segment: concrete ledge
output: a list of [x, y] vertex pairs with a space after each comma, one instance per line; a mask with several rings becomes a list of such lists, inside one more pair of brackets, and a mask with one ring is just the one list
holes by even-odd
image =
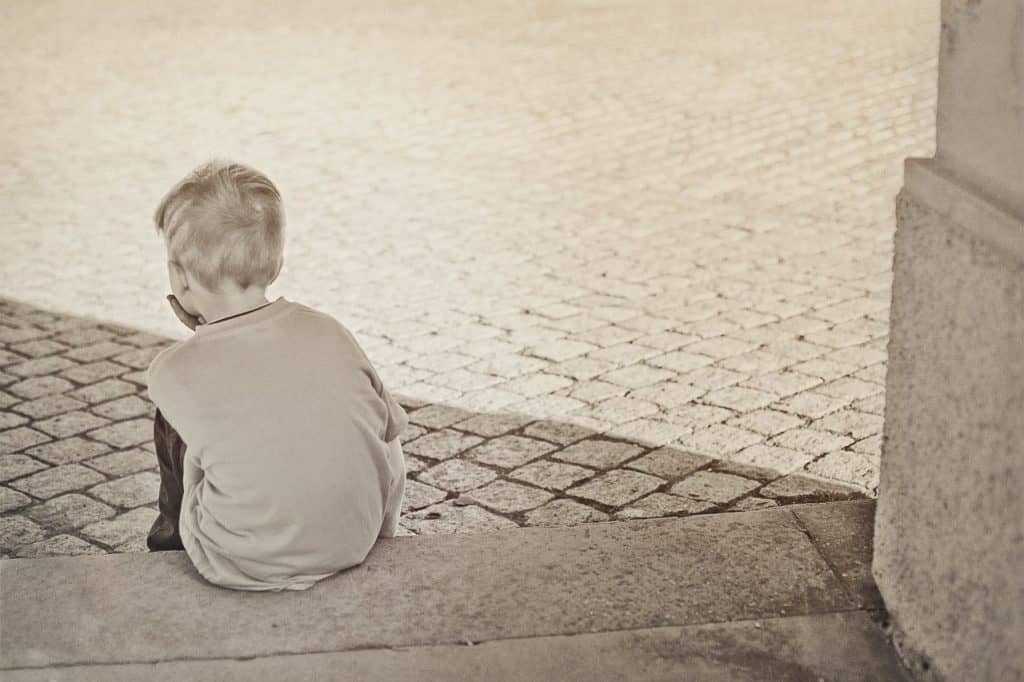
[[267, 657], [246, 660], [224, 659], [141, 664], [85, 666], [9, 671], [8, 682], [75, 682], [91, 679], [107, 682], [180, 682], [184, 680], [214, 680], [226, 682], [266, 679], [278, 682], [318, 680], [391, 680], [397, 682], [421, 682], [425, 680], [617, 681], [656, 680], [718, 680], [722, 682], [789, 682], [828, 681], [896, 682], [907, 679], [880, 630], [863, 611], [753, 621], [495, 641], [472, 646], [448, 645]]
[[[859, 602], [834, 572], [790, 508], [673, 519], [601, 523], [560, 529], [526, 528], [484, 534], [399, 538], [379, 543], [364, 564], [300, 593], [240, 593], [203, 583], [181, 552], [0, 561], [2, 669], [19, 669], [247, 658], [466, 643], [642, 629], [853, 611]], [[861, 534], [871, 532], [862, 502], [822, 504], [840, 526], [854, 520]]]
[[939, 215], [980, 237], [988, 243], [1004, 250], [1020, 259], [1024, 259], [1024, 216], [1015, 215], [1011, 208], [996, 198], [985, 195], [980, 188], [974, 187], [934, 159], [908, 159], [905, 163], [905, 178], [903, 191]]

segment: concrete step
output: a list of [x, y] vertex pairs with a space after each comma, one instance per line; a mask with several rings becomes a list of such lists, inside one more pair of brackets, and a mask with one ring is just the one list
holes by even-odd
[[342, 573], [303, 593], [241, 593], [210, 586], [200, 579], [181, 552], [0, 561], [0, 667], [10, 680], [227, 679], [436, 679], [672, 679], [695, 674], [697, 679], [862, 680], [902, 679], [902, 670], [869, 613], [880, 605], [869, 574], [872, 502], [850, 502], [672, 519], [600, 523], [566, 528], [526, 528], [482, 534], [400, 538], [380, 542], [362, 566]]

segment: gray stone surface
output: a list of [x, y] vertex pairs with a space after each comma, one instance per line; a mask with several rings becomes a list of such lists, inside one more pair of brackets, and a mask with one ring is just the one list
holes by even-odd
[[456, 642], [643, 628], [824, 613], [855, 608], [846, 591], [787, 509], [751, 513], [607, 523], [563, 529], [530, 528], [472, 535], [399, 538], [380, 542], [362, 565], [323, 582], [307, 592], [239, 593], [208, 585], [199, 578], [182, 552], [0, 561], [0, 589], [5, 613], [0, 625], [2, 667], [249, 656]]
[[[1024, 640], [1021, 606], [1024, 602], [1024, 448], [1024, 250], [1016, 255], [978, 236], [971, 225], [964, 226], [917, 200], [910, 184], [900, 199], [890, 369], [882, 469], [874, 572], [881, 591], [905, 637], [907, 648], [931, 660], [933, 668], [951, 679], [1012, 679], [1024, 676], [1019, 642]], [[1018, 234], [1024, 235], [1024, 218], [1010, 224]]]
[[797, 517], [800, 523], [810, 534], [817, 548], [861, 607], [868, 608], [883, 608], [883, 604], [871, 573], [871, 561], [874, 532], [875, 501], [869, 500], [823, 504], [796, 505], [790, 508]]
[[908, 679], [878, 627], [862, 612], [765, 619], [760, 621], [646, 629], [493, 641], [285, 656], [264, 656], [249, 660], [173, 661], [155, 664], [112, 666], [78, 666], [7, 672], [9, 682], [73, 682], [82, 681], [125, 682], [143, 679], [153, 682], [274, 680], [280, 682], [333, 679], [414, 681], [433, 680], [483, 680], [532, 682], [551, 679], [572, 682], [674, 682], [681, 680], [732, 682], [819, 682], [897, 682]]
[[1023, 679], [1024, 603], [1024, 395], [1024, 31], [1024, 2], [1016, 1], [943, 0], [938, 82], [937, 145], [935, 158], [910, 160], [905, 167], [905, 185], [898, 198], [889, 366], [877, 525], [874, 573], [900, 633], [904, 650], [928, 665], [936, 679]]

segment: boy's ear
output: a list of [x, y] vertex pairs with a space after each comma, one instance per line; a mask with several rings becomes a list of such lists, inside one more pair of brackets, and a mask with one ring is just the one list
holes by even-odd
[[186, 291], [190, 288], [188, 275], [185, 269], [178, 263], [174, 261], [168, 261], [168, 272], [172, 290], [177, 291]]

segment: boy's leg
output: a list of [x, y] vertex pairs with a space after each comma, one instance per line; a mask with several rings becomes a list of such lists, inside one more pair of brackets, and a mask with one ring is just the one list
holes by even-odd
[[154, 439], [159, 466], [161, 482], [158, 502], [159, 515], [153, 524], [147, 538], [147, 545], [150, 551], [182, 550], [183, 546], [179, 533], [179, 518], [183, 494], [183, 459], [186, 447], [180, 436], [157, 409], [154, 420]]
[[403, 503], [406, 479], [406, 468], [404, 457], [399, 438], [396, 438], [388, 444], [388, 455], [392, 470], [395, 474], [387, 499], [382, 526], [379, 537], [394, 537], [397, 531]]

